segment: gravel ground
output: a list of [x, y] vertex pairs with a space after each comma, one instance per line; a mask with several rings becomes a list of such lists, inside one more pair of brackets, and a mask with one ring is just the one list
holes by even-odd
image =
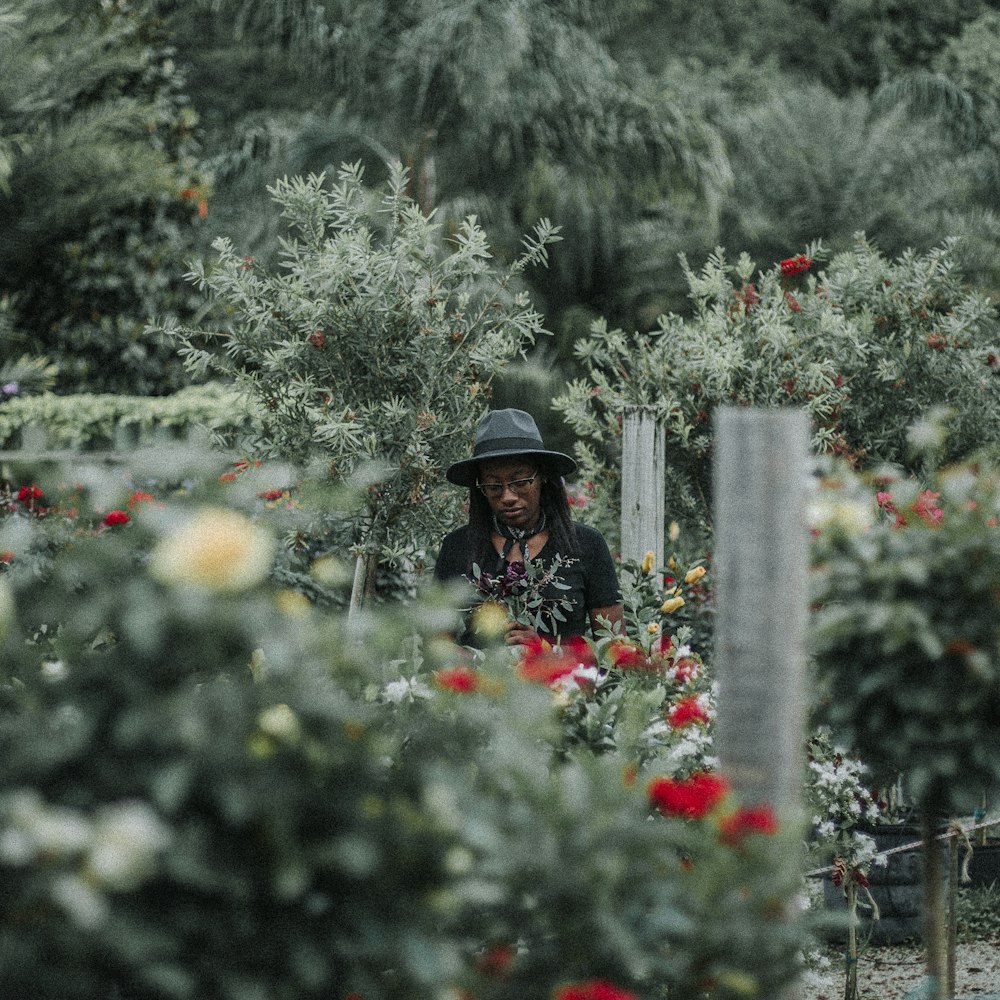
[[[924, 977], [924, 956], [921, 947], [913, 945], [871, 947], [860, 957], [858, 969], [858, 1000], [901, 1000], [918, 986]], [[1000, 997], [1000, 939], [959, 944], [956, 955], [956, 999]], [[844, 993], [845, 980], [842, 953], [831, 950], [826, 953], [830, 966], [821, 972], [811, 971], [805, 975], [799, 995], [802, 1000], [842, 1000]]]

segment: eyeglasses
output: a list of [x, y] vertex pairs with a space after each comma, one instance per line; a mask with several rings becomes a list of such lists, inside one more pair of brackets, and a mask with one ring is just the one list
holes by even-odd
[[508, 488], [516, 495], [520, 497], [525, 496], [538, 476], [537, 473], [529, 478], [514, 480], [507, 483], [477, 483], [476, 486], [487, 499], [499, 499]]

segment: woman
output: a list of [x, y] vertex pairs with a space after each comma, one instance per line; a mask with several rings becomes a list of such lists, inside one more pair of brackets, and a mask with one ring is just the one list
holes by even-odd
[[534, 643], [540, 636], [554, 641], [604, 627], [603, 619], [620, 628], [623, 611], [615, 566], [603, 536], [593, 528], [573, 521], [562, 476], [574, 471], [577, 465], [571, 457], [545, 448], [532, 415], [516, 408], [490, 411], [479, 424], [472, 458], [452, 464], [445, 474], [450, 482], [470, 489], [468, 524], [448, 534], [443, 540], [435, 570], [435, 578], [442, 583], [459, 578], [473, 579], [473, 564], [494, 577], [504, 575], [512, 564], [536, 562], [555, 571], [559, 582], [568, 589], [548, 584], [541, 592], [553, 605], [560, 602], [565, 621], [546, 613], [538, 631], [522, 623], [512, 623], [506, 634], [507, 645]]

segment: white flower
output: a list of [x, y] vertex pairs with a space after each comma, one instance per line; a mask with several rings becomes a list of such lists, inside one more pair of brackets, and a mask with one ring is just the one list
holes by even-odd
[[138, 886], [156, 871], [156, 857], [170, 842], [170, 830], [147, 803], [140, 801], [130, 801], [104, 807], [97, 814], [86, 860], [86, 867], [89, 874], [97, 883], [112, 889], [129, 890]]
[[389, 703], [400, 704], [405, 700], [428, 699], [433, 697], [433, 691], [417, 677], [409, 679], [403, 678], [387, 683], [383, 689], [383, 696]]
[[102, 894], [90, 885], [81, 876], [74, 874], [66, 874], [56, 878], [53, 882], [51, 892], [54, 900], [69, 916], [76, 924], [85, 929], [91, 929], [99, 925], [106, 919], [108, 907], [107, 902]]
[[276, 739], [288, 742], [293, 742], [298, 739], [301, 729], [298, 717], [287, 704], [277, 704], [260, 712], [257, 719], [257, 725], [263, 733]]

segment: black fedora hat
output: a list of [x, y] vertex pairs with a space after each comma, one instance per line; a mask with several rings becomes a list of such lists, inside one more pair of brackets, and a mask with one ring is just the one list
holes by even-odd
[[517, 456], [531, 456], [543, 461], [546, 466], [562, 477], [576, 470], [576, 462], [568, 455], [546, 449], [533, 417], [525, 411], [517, 409], [501, 409], [488, 412], [478, 425], [472, 458], [453, 463], [447, 470], [446, 478], [455, 485], [473, 487], [476, 483], [478, 463], [493, 459]]

